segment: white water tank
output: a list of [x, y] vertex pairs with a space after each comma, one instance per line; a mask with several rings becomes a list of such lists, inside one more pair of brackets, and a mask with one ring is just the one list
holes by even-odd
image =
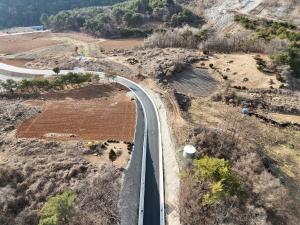
[[196, 154], [196, 148], [192, 145], [186, 145], [184, 148], [183, 153], [183, 157], [187, 159], [191, 159], [194, 158], [195, 152]]

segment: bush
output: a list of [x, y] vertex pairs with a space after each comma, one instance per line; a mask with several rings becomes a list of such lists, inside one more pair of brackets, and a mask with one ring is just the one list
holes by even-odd
[[78, 84], [86, 82], [90, 82], [94, 77], [94, 75], [89, 73], [76, 73], [70, 72], [70, 73], [63, 75], [56, 76], [53, 80], [49, 80], [44, 78], [26, 79], [24, 79], [19, 82], [9, 79], [3, 82], [0, 82], [0, 87], [4, 89], [7, 92], [13, 93], [16, 91], [26, 92], [30, 92], [35, 91], [33, 92], [42, 91], [47, 91], [52, 88], [57, 89], [63, 89], [64, 86], [70, 84]]
[[179, 14], [174, 14], [171, 18], [171, 22], [170, 20], [171, 26], [175, 27], [180, 26], [186, 24], [190, 24], [194, 22], [193, 20], [195, 19], [193, 14], [190, 10], [186, 9], [182, 10], [184, 11], [177, 13]]
[[291, 70], [292, 68], [293, 73], [296, 77], [300, 77], [300, 46], [294, 46], [290, 48], [289, 47], [288, 51], [290, 59], [289, 63]]
[[146, 40], [145, 45], [147, 47], [155, 47], [164, 48], [168, 47], [191, 48], [197, 48], [200, 42], [207, 38], [208, 34], [208, 30], [201, 30], [187, 26], [183, 26], [185, 27], [165, 30], [166, 29], [160, 30], [155, 30], [157, 31], [154, 33]]
[[276, 74], [276, 79], [281, 82], [285, 82], [285, 80], [280, 74]]
[[278, 52], [270, 56], [270, 57], [275, 64], [280, 65], [284, 64], [288, 64], [290, 60], [288, 52], [285, 52], [281, 51], [279, 52]]
[[267, 46], [267, 44], [265, 40], [261, 39], [253, 39], [247, 32], [243, 32], [238, 34], [237, 34], [227, 37], [219, 37], [215, 36], [208, 39], [200, 44], [200, 49], [204, 51], [215, 52], [225, 53], [238, 52], [256, 52], [254, 53], [264, 52]]
[[145, 37], [153, 31], [151, 30], [146, 30], [138, 28], [120, 28], [119, 33], [122, 37]]
[[68, 224], [72, 215], [74, 208], [75, 199], [75, 195], [71, 192], [67, 191], [63, 193], [62, 194], [51, 197], [48, 200], [45, 204], [41, 212], [41, 217], [39, 223], [39, 225], [53, 225]]
[[223, 75], [222, 77], [224, 80], [228, 80], [228, 76], [227, 75]]
[[202, 180], [210, 183], [210, 188], [209, 192], [205, 194], [203, 200], [203, 204], [211, 204], [215, 203], [228, 196], [236, 195], [240, 197], [243, 195], [243, 191], [239, 183], [237, 178], [232, 174], [228, 161], [212, 157], [204, 156], [203, 158], [195, 161], [194, 164], [194, 179], [198, 180]]

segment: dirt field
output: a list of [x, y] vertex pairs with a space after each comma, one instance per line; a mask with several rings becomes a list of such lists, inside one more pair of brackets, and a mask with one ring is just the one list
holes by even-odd
[[109, 139], [127, 141], [133, 141], [136, 119], [135, 102], [131, 98], [126, 96], [126, 91], [119, 87], [105, 86], [91, 86], [75, 90], [66, 91], [62, 94], [54, 93], [50, 93], [42, 96], [42, 100], [31, 100], [26, 102], [27, 104], [41, 106], [43, 109], [41, 113], [35, 117], [27, 120], [18, 127], [17, 133], [17, 137], [22, 138], [34, 138], [68, 140], [105, 140]]
[[93, 155], [86, 155], [85, 158], [88, 161], [93, 165], [98, 167], [104, 165], [111, 164], [111, 162], [109, 159], [109, 153], [110, 149], [112, 149], [116, 152], [120, 152], [121, 155], [119, 156], [113, 164], [113, 165], [118, 167], [120, 168], [124, 168], [126, 167], [130, 156], [129, 157], [129, 153], [127, 149], [127, 144], [126, 144], [122, 142], [120, 143], [110, 143], [106, 150], [103, 154], [99, 156]]
[[292, 115], [286, 114], [274, 113], [270, 113], [270, 116], [275, 120], [281, 122], [286, 122], [299, 123], [300, 125], [300, 115]]
[[0, 54], [13, 54], [31, 50], [35, 49], [49, 46], [54, 45], [60, 43], [57, 41], [50, 40], [47, 38], [49, 35], [49, 33], [34, 33], [36, 34], [32, 34], [13, 36], [8, 36], [0, 37]]
[[[254, 58], [255, 54], [215, 54], [209, 61], [204, 64], [207, 68], [211, 63], [221, 71], [225, 75], [227, 75], [229, 80], [232, 81], [232, 85], [240, 86], [244, 86], [247, 88], [269, 88], [270, 84], [269, 82], [271, 78], [275, 83], [271, 85], [275, 88], [278, 88], [281, 82], [277, 81], [275, 74], [267, 74], [263, 73], [257, 69], [257, 66]], [[263, 60], [268, 60], [267, 57], [262, 56]], [[244, 81], [244, 77], [248, 79], [248, 81]], [[213, 72], [213, 70], [209, 69], [210, 72]]]
[[47, 33], [38, 33], [28, 34], [13, 36], [6, 36], [0, 37], [0, 54], [14, 54], [28, 51], [36, 49], [43, 48], [59, 44], [65, 43], [65, 38], [71, 39], [82, 42], [89, 43], [98, 41], [96, 39], [88, 35], [80, 33], [73, 33], [75, 32], [67, 33], [51, 33], [45, 32]]
[[121, 49], [119, 48], [126, 49], [130, 49], [136, 46], [142, 46], [144, 42], [144, 39], [140, 38], [132, 38], [130, 39], [120, 39], [110, 40], [104, 39], [99, 42], [99, 46], [104, 50], [106, 51], [110, 51], [114, 49]]

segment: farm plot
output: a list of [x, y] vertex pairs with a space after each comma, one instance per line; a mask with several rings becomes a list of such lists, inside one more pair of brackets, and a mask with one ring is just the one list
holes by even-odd
[[217, 89], [218, 83], [215, 79], [210, 76], [206, 71], [198, 69], [189, 69], [184, 71], [173, 76], [169, 81], [170, 85], [178, 92], [188, 95], [191, 95], [197, 97], [203, 97], [207, 96], [211, 94]]
[[[27, 102], [27, 104], [42, 106], [42, 112], [35, 117], [25, 121], [17, 128], [17, 137], [22, 138], [59, 139], [57, 140], [106, 140], [110, 139], [124, 141], [133, 141], [136, 117], [135, 103], [130, 97], [126, 96], [126, 91], [115, 86], [99, 85], [97, 86], [86, 87], [78, 90], [73, 90], [60, 94], [56, 93], [46, 94], [42, 98], [46, 100], [32, 100]], [[95, 94], [93, 95], [93, 89]]]
[[34, 34], [30, 34], [14, 36], [6, 36], [0, 37], [0, 54], [14, 54], [40, 48], [46, 47], [60, 43], [57, 41], [51, 40], [47, 38], [50, 35], [47, 33], [36, 33]]

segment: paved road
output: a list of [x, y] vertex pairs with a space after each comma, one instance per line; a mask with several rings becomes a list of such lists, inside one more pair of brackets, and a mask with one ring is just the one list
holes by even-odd
[[118, 76], [117, 81], [130, 88], [133, 92], [134, 91], [141, 101], [144, 107], [146, 115], [147, 123], [147, 137], [146, 170], [145, 195], [144, 202], [145, 200], [144, 211], [144, 225], [160, 225], [160, 203], [159, 184], [160, 180], [159, 167], [159, 139], [158, 132], [159, 134], [158, 126], [158, 122], [156, 112], [154, 106], [149, 98], [142, 89], [133, 83], [126, 80]]
[[[159, 137], [160, 134], [159, 123], [155, 107], [152, 102], [150, 98], [144, 91], [140, 86], [133, 82], [124, 78], [118, 76], [116, 79], [117, 82], [126, 86], [132, 90], [138, 98], [142, 105], [144, 109], [144, 115], [147, 121], [147, 136], [146, 159], [146, 170], [145, 185], [144, 208], [143, 212], [144, 216], [143, 223], [145, 225], [164, 225], [163, 192], [163, 183], [162, 172], [161, 145]], [[50, 76], [54, 73], [50, 70], [40, 70], [20, 68], [15, 67], [0, 63], [0, 71], [8, 71], [14, 73], [18, 73], [30, 75], [36, 75], [45, 74], [46, 76]], [[61, 71], [61, 73], [66, 73], [70, 71]]]

